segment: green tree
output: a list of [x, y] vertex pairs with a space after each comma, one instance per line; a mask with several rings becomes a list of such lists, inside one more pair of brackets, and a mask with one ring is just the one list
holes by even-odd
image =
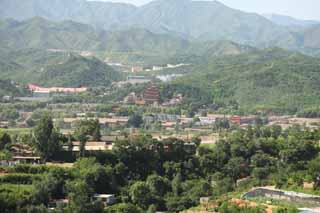
[[141, 115], [135, 114], [131, 116], [130, 117], [128, 122], [129, 126], [136, 128], [142, 127], [141, 126], [143, 123], [143, 119]]
[[[76, 125], [75, 136], [78, 137], [85, 135], [86, 137], [91, 136], [93, 141], [100, 141], [101, 139], [100, 124], [98, 119], [85, 119], [87, 120], [83, 120], [79, 121]], [[78, 139], [79, 141], [79, 138]]]
[[148, 175], [147, 181], [146, 181], [152, 193], [159, 196], [164, 196], [166, 193], [170, 191], [171, 187], [170, 188], [170, 183], [168, 179], [157, 175], [150, 175], [149, 177]]
[[40, 154], [43, 158], [44, 162], [45, 161], [51, 157], [57, 152], [62, 149], [61, 148], [60, 139], [60, 134], [56, 128], [55, 130], [52, 119], [49, 115], [44, 115], [40, 120], [38, 124], [34, 129], [33, 134], [33, 142], [35, 147]]
[[92, 188], [84, 181], [82, 180], [74, 180], [76, 181], [68, 182], [67, 184], [67, 188], [69, 192], [68, 195], [69, 200], [70, 198], [70, 203], [68, 207], [69, 212], [88, 213], [102, 213], [103, 211], [103, 206], [98, 202], [93, 202], [92, 199], [94, 192]]
[[152, 201], [152, 195], [151, 191], [148, 186], [145, 182], [138, 181], [131, 186], [129, 192], [132, 202], [140, 207], [145, 210], [147, 210]]
[[6, 145], [11, 143], [11, 139], [10, 135], [4, 132], [5, 133], [1, 133], [0, 131], [0, 150], [4, 149]]
[[121, 204], [117, 204], [112, 206], [105, 209], [105, 213], [142, 213], [143, 211], [138, 207], [132, 204], [128, 203], [119, 203]]
[[181, 194], [182, 188], [182, 178], [181, 173], [178, 173], [178, 175], [177, 173], [172, 181], [172, 187], [173, 193], [176, 195], [174, 196], [179, 196], [180, 192]]
[[235, 157], [237, 158], [231, 158], [227, 164], [226, 164], [224, 168], [225, 174], [232, 178], [235, 184], [237, 180], [237, 179], [241, 177], [241, 175], [246, 173], [247, 167], [247, 165], [244, 159], [240, 157]]

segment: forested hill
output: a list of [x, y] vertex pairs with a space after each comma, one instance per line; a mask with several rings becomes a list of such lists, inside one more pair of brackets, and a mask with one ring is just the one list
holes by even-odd
[[239, 107], [246, 110], [255, 109], [267, 109], [298, 110], [304, 107], [317, 106], [320, 102], [320, 64], [317, 58], [310, 57], [295, 53], [288, 52], [280, 49], [266, 49], [236, 56], [228, 56], [212, 58], [209, 63], [196, 67], [193, 74], [183, 77], [175, 82], [175, 87], [192, 87], [204, 92], [210, 91], [212, 103], [221, 104], [226, 104], [235, 103]]
[[106, 86], [110, 84], [114, 81], [122, 80], [122, 75], [109, 66], [97, 59], [93, 58], [86, 58], [73, 53], [61, 52], [55, 52], [44, 50], [28, 49], [26, 50], [16, 51], [4, 54], [2, 54], [2, 65], [0, 68], [0, 75], [1, 79], [11, 79], [23, 83], [30, 83], [39, 84], [43, 86], [63, 86], [67, 87], [90, 86]]

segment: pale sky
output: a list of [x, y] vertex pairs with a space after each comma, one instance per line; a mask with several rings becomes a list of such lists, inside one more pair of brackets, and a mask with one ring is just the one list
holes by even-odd
[[[238, 9], [249, 12], [253, 12], [261, 14], [264, 13], [273, 13], [292, 16], [293, 17], [301, 19], [307, 19], [320, 20], [320, 0], [219, 0], [228, 6], [233, 8]], [[94, 0], [97, 1], [103, 1], [124, 2], [129, 3], [137, 5], [142, 5], [147, 3], [152, 0]]]

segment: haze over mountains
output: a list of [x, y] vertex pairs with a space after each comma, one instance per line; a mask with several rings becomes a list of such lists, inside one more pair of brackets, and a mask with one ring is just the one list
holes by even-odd
[[[228, 40], [243, 44], [261, 47], [265, 47], [276, 46], [296, 50], [300, 50], [309, 53], [314, 51], [309, 49], [318, 48], [317, 44], [320, 37], [316, 36], [319, 31], [313, 30], [314, 24], [307, 27], [303, 30], [293, 30], [283, 26], [274, 17], [270, 20], [257, 14], [243, 12], [228, 7], [217, 1], [165, 0], [157, 0], [143, 6], [137, 7], [132, 5], [106, 2], [94, 2], [82, 0], [53, 0], [48, 3], [43, 0], [2, 0], [0, 3], [0, 19], [12, 18], [18, 20], [24, 20], [39, 16], [53, 21], [70, 20], [81, 23], [88, 24], [98, 29], [103, 29], [109, 31], [116, 31], [137, 28], [145, 29], [153, 33], [162, 34], [168, 34], [181, 37], [185, 39], [205, 41], [212, 40]], [[306, 46], [304, 42], [305, 37], [316, 41], [307, 42]], [[307, 33], [312, 32], [312, 37]]]
[[279, 25], [290, 27], [294, 26], [307, 27], [311, 27], [311, 26], [320, 24], [320, 21], [310, 20], [301, 20], [288, 16], [276, 14], [264, 14], [263, 16], [270, 20], [271, 21]]

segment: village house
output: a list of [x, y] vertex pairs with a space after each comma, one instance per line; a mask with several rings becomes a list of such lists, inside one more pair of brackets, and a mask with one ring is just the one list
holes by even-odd
[[[94, 119], [98, 119], [99, 122], [102, 127], [108, 127], [112, 128], [123, 127], [127, 125], [129, 120], [129, 117], [114, 117], [110, 118], [92, 118]], [[74, 128], [76, 123], [82, 120], [88, 119], [83, 117], [82, 117], [80, 118], [63, 118], [62, 120], [63, 124], [62, 124], [65, 129], [69, 129]], [[57, 119], [54, 119], [54, 121], [57, 121]]]
[[[112, 142], [111, 144], [106, 142], [101, 141], [89, 141], [85, 143], [85, 150], [88, 151], [101, 151], [112, 150], [113, 146]], [[82, 144], [78, 141], [74, 141], [73, 143], [72, 141], [72, 152], [79, 152], [80, 150], [80, 144]], [[66, 151], [70, 151], [68, 146], [63, 146], [63, 149]]]
[[256, 121], [256, 116], [233, 116], [230, 118], [230, 122], [236, 124], [240, 125], [254, 123], [255, 119]]
[[177, 122], [163, 122], [162, 121], [161, 126], [167, 130], [174, 130], [177, 125]]
[[213, 125], [215, 123], [216, 119], [213, 117], [199, 117], [199, 125], [202, 126], [206, 126]]
[[132, 65], [131, 70], [132, 73], [137, 72], [142, 72], [143, 71], [143, 67], [141, 66], [133, 66]]
[[1, 162], [2, 165], [7, 165], [7, 166], [19, 164], [23, 163], [32, 164], [39, 164], [42, 162], [42, 158], [40, 156], [36, 155], [35, 151], [30, 147], [26, 145], [20, 144], [16, 144], [10, 147], [11, 154], [12, 153], [13, 154], [11, 160]]
[[101, 137], [101, 141], [103, 141], [107, 143], [108, 144], [115, 143], [117, 141], [126, 139], [126, 137], [122, 135], [106, 135]]

